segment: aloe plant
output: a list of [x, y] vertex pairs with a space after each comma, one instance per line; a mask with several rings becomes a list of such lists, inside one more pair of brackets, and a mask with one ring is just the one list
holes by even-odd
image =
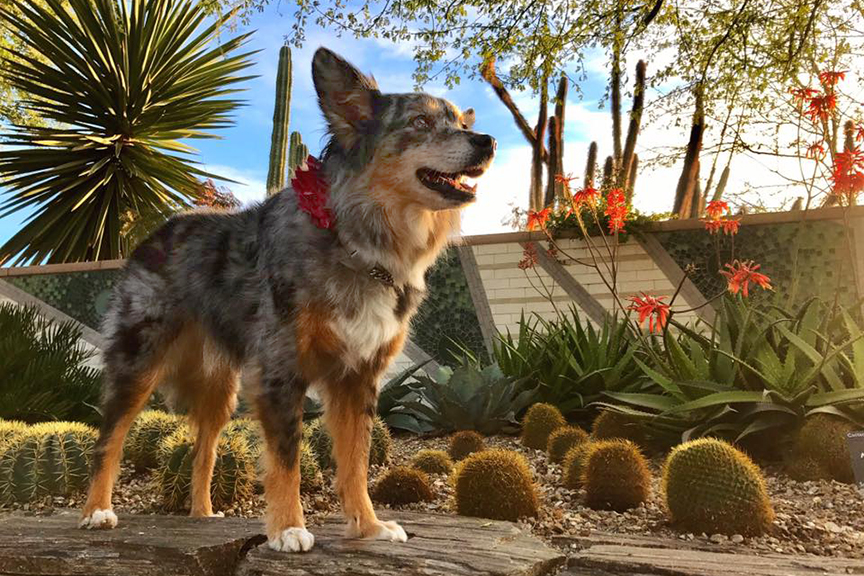
[[652, 419], [651, 428], [668, 432], [679, 431], [684, 440], [697, 436], [723, 436], [738, 441], [769, 430], [789, 431], [811, 414], [828, 413], [856, 421], [864, 399], [864, 334], [848, 311], [833, 315], [819, 301], [811, 300], [794, 313], [776, 307], [763, 312], [737, 299], [729, 298], [724, 301], [722, 309], [706, 334], [690, 327], [678, 325], [679, 333], [666, 332], [662, 339], [662, 350], [646, 349], [647, 354], [637, 361], [645, 373], [658, 388], [648, 393], [605, 392], [610, 401], [600, 404], [631, 414]]

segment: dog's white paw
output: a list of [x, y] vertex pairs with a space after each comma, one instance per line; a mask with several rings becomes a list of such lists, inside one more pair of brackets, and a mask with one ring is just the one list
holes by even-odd
[[79, 528], [90, 529], [112, 529], [117, 526], [118, 520], [116, 515], [111, 509], [96, 509], [90, 514], [82, 518], [79, 524]]
[[386, 522], [378, 522], [377, 531], [374, 531], [367, 537], [371, 539], [395, 542], [407, 542], [408, 538], [404, 529], [397, 523], [392, 521], [391, 521]]
[[274, 538], [269, 539], [268, 544], [270, 548], [277, 551], [297, 553], [298, 552], [308, 552], [314, 545], [314, 535], [304, 528], [294, 528], [285, 529]]

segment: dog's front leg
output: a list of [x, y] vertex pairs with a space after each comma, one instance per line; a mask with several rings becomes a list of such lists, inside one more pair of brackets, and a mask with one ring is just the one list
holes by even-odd
[[304, 552], [310, 550], [314, 544], [314, 536], [306, 530], [300, 495], [300, 475], [299, 460], [302, 429], [303, 402], [308, 384], [298, 376], [284, 374], [285, 370], [278, 370], [273, 366], [263, 366], [260, 378], [260, 389], [257, 395], [257, 409], [266, 440], [264, 488], [267, 507], [265, 520], [269, 546], [276, 550], [290, 552]]
[[347, 533], [348, 538], [366, 538], [402, 542], [407, 541], [407, 536], [403, 528], [394, 522], [382, 522], [377, 519], [368, 492], [367, 483], [371, 430], [377, 404], [377, 388], [374, 377], [355, 374], [336, 383], [328, 383], [326, 388], [325, 419], [333, 439], [333, 450], [337, 466], [336, 476], [337, 490], [348, 522]]

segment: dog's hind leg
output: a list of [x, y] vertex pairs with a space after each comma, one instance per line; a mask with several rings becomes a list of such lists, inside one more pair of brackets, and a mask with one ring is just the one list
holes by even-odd
[[177, 363], [173, 370], [172, 379], [185, 404], [189, 406], [189, 421], [195, 433], [195, 442], [193, 450], [190, 517], [207, 517], [214, 516], [211, 499], [212, 476], [217, 453], [217, 444], [221, 430], [229, 420], [236, 407], [238, 384], [238, 371], [228, 356], [220, 351], [217, 345], [207, 339], [202, 330], [195, 328], [187, 331], [177, 344]]
[[94, 452], [91, 480], [87, 499], [82, 512], [80, 527], [103, 529], [116, 527], [117, 519], [111, 507], [111, 497], [114, 483], [119, 472], [123, 445], [127, 433], [134, 420], [161, 379], [164, 371], [166, 349], [176, 332], [172, 326], [157, 319], [148, 318], [139, 322], [118, 320], [119, 326], [109, 339], [109, 345], [104, 353], [103, 420]]
[[265, 520], [268, 543], [271, 549], [288, 552], [306, 552], [314, 546], [314, 536], [306, 529], [300, 496], [300, 473], [299, 462], [302, 431], [303, 404], [308, 384], [300, 377], [295, 375], [285, 376], [282, 369], [277, 369], [272, 365], [264, 365], [257, 380], [256, 407], [266, 440], [264, 455], [265, 472], [264, 484], [267, 507]]

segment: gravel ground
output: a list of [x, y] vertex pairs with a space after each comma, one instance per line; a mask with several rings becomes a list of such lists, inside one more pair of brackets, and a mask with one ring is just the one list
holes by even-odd
[[[727, 551], [750, 553], [810, 554], [864, 559], [864, 491], [853, 486], [832, 482], [795, 482], [776, 469], [769, 468], [766, 472], [768, 488], [776, 513], [775, 528], [772, 534], [756, 538], [700, 534], [683, 534], [671, 529], [664, 511], [659, 483], [660, 460], [652, 461], [654, 484], [651, 499], [639, 508], [623, 513], [590, 510], [581, 504], [582, 493], [561, 488], [561, 467], [548, 463], [544, 452], [523, 448], [516, 439], [508, 437], [487, 438], [487, 445], [519, 451], [529, 459], [541, 493], [542, 508], [539, 517], [522, 523], [537, 535], [549, 539], [554, 536], [578, 535], [585, 536], [594, 531], [641, 535], [686, 540]], [[150, 486], [150, 475], [137, 473], [124, 465], [114, 498], [115, 510], [122, 513], [152, 514], [163, 513]], [[325, 514], [339, 511], [338, 502], [329, 482], [325, 482], [326, 487], [316, 493], [302, 495], [308, 522], [313, 525]], [[405, 464], [421, 448], [447, 448], [447, 438], [419, 439], [413, 436], [395, 437], [391, 459], [393, 464]], [[409, 509], [451, 513], [452, 491], [445, 475], [430, 475], [437, 498], [434, 502], [412, 505]], [[260, 494], [224, 512], [226, 516], [260, 517], [264, 509], [264, 498]], [[74, 498], [54, 498], [41, 503], [15, 507], [37, 513], [49, 513], [55, 507], [76, 507], [81, 505], [81, 496]], [[371, 477], [372, 483], [384, 468], [373, 467]]]

